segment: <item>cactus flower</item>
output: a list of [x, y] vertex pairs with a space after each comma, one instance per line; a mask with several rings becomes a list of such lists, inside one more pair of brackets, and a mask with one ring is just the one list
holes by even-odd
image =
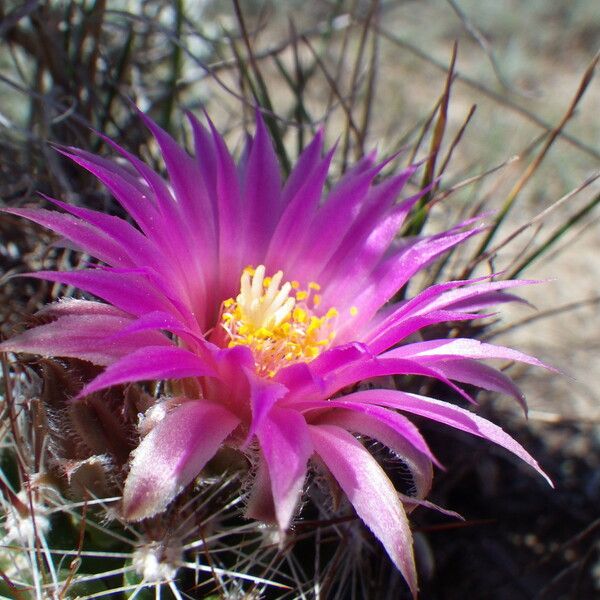
[[[505, 374], [480, 360], [498, 359], [544, 366], [537, 360], [515, 350], [466, 338], [424, 340], [417, 335], [423, 328], [440, 323], [481, 319], [493, 305], [516, 299], [504, 291], [528, 282], [481, 279], [440, 283], [398, 303], [393, 297], [422, 269], [481, 230], [472, 220], [435, 235], [399, 239], [398, 232], [420, 196], [401, 194], [416, 168], [412, 166], [380, 182], [375, 181], [385, 164], [370, 155], [358, 162], [327, 193], [323, 193], [333, 151], [323, 154], [323, 134], [317, 133], [284, 182], [264, 123], [258, 115], [255, 133], [237, 164], [211, 122], [207, 128], [190, 115], [196, 155], [190, 155], [145, 115], [141, 116], [160, 146], [168, 180], [113, 142], [106, 140], [126, 160], [117, 162], [71, 147], [58, 150], [97, 177], [120, 203], [130, 220], [48, 198], [60, 211], [32, 208], [6, 209], [56, 232], [98, 262], [80, 270], [36, 272], [28, 276], [75, 286], [96, 299], [65, 299], [43, 308], [46, 322], [1, 344], [0, 350], [82, 359], [105, 368], [72, 401], [115, 385], [147, 381], [169, 381], [170, 398], [148, 410], [123, 491], [123, 515], [133, 521], [159, 514], [192, 481], [223, 445], [248, 453], [257, 466], [247, 507], [249, 517], [273, 518], [283, 533], [296, 515], [311, 460], [326, 468], [416, 594], [417, 585], [408, 513], [430, 490], [435, 457], [407, 415], [418, 415], [497, 443], [546, 476], [525, 449], [496, 425], [452, 403], [398, 389], [367, 389], [359, 384], [385, 376], [416, 375], [437, 379], [468, 398], [460, 383], [509, 394], [524, 403], [519, 390]], [[410, 469], [414, 485], [411, 495], [400, 495], [358, 435], [374, 439], [386, 446]]]

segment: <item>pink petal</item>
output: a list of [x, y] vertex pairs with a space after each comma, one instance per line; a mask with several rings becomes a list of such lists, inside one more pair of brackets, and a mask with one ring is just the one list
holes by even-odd
[[266, 257], [266, 265], [276, 269], [281, 268], [286, 272], [292, 267], [296, 258], [301, 250], [301, 242], [307, 234], [313, 217], [319, 205], [330, 164], [334, 153], [332, 149], [311, 171], [305, 174], [302, 185], [288, 202], [271, 238]]
[[157, 226], [160, 221], [155, 204], [148, 194], [149, 190], [127, 171], [112, 161], [99, 157], [85, 151], [70, 147], [68, 148], [56, 148], [60, 153], [68, 157], [97, 177], [110, 191], [127, 212], [137, 223], [147, 236], [155, 236], [159, 239], [163, 239], [161, 229]]
[[281, 185], [279, 164], [264, 122], [257, 110], [256, 131], [250, 151], [243, 180], [243, 195], [242, 212], [238, 217], [245, 224], [242, 230], [244, 249], [244, 255], [248, 263], [256, 265], [263, 261], [267, 250], [268, 243], [281, 212]]
[[515, 454], [539, 473], [553, 486], [552, 482], [532, 456], [517, 442], [499, 427], [487, 420], [457, 406], [435, 399], [399, 391], [385, 390], [368, 390], [351, 394], [345, 397], [348, 401], [371, 403], [389, 407], [419, 415], [431, 419], [493, 442]]
[[412, 546], [412, 536], [406, 515], [398, 494], [383, 470], [366, 449], [350, 434], [343, 429], [330, 425], [308, 426], [315, 450], [335, 478], [354, 507], [358, 515], [383, 545], [390, 558], [402, 574], [415, 597], [417, 592], [417, 579]]
[[488, 390], [503, 393], [514, 397], [527, 414], [527, 407], [524, 395], [518, 387], [510, 378], [500, 371], [494, 368], [470, 359], [459, 359], [443, 359], [438, 362], [430, 363], [432, 369], [452, 380], [473, 385]]
[[261, 377], [255, 375], [253, 370], [245, 370], [250, 387], [250, 402], [252, 410], [252, 422], [248, 436], [248, 442], [256, 431], [262, 426], [262, 422], [267, 416], [278, 400], [284, 396], [288, 391], [286, 387], [272, 380]]
[[548, 369], [555, 370], [537, 359], [516, 350], [479, 341], [474, 339], [464, 338], [453, 338], [427, 341], [403, 345], [380, 356], [398, 358], [413, 358], [426, 365], [428, 359], [438, 360], [442, 358], [468, 358], [481, 360], [486, 359], [500, 359], [520, 362]]
[[407, 243], [399, 250], [383, 261], [375, 268], [364, 282], [355, 282], [361, 287], [347, 293], [356, 293], [356, 297], [353, 303], [358, 309], [359, 319], [363, 322], [368, 322], [383, 305], [414, 275], [443, 254], [478, 233], [480, 228], [458, 233], [454, 229], [442, 234]]
[[346, 292], [356, 281], [369, 274], [373, 268], [382, 258], [398, 232], [411, 208], [419, 200], [420, 193], [394, 206], [391, 205], [417, 168], [409, 167], [397, 175], [374, 187], [365, 199], [361, 212], [340, 244], [319, 279], [328, 282], [327, 288], [323, 291], [323, 302], [327, 305], [339, 305], [341, 299], [345, 302]]
[[66, 211], [84, 220], [105, 232], [119, 244], [135, 264], [149, 266], [162, 273], [168, 279], [170, 287], [178, 284], [177, 278], [174, 273], [168, 272], [173, 263], [165, 256], [164, 247], [160, 247], [125, 220], [118, 217], [66, 203], [43, 194], [46, 200]]
[[107, 269], [96, 268], [69, 272], [49, 271], [41, 271], [34, 273], [22, 274], [25, 276], [73, 285], [98, 297], [133, 315], [140, 315], [150, 311], [163, 310], [170, 312], [178, 312], [171, 302], [140, 272], [125, 273]]
[[308, 176], [320, 162], [323, 148], [323, 142], [324, 134], [322, 129], [319, 129], [311, 141], [304, 149], [300, 155], [286, 181], [282, 194], [282, 202], [285, 207], [296, 195], [305, 183]]
[[[352, 406], [361, 406], [356, 404], [348, 403], [350, 410], [341, 409], [329, 412], [318, 418], [318, 424], [325, 424], [336, 425], [354, 433], [368, 436], [378, 441], [397, 454], [400, 460], [406, 464], [411, 472], [414, 481], [417, 498], [423, 499], [430, 492], [433, 475], [431, 453], [415, 426], [406, 419], [402, 421], [396, 418], [400, 415], [389, 410], [382, 409], [385, 415], [351, 410]], [[417, 437], [422, 441], [418, 444], [413, 443]], [[426, 452], [419, 451], [419, 447], [426, 447]], [[410, 436], [406, 433], [410, 427]]]
[[36, 314], [41, 315], [55, 317], [70, 315], [89, 316], [107, 316], [122, 317], [132, 319], [131, 315], [109, 304], [94, 301], [72, 298], [62, 298], [57, 301], [46, 305]]
[[461, 321], [481, 319], [490, 317], [490, 314], [471, 313], [438, 309], [429, 311], [424, 313], [410, 316], [397, 320], [394, 324], [390, 324], [374, 341], [369, 344], [371, 349], [375, 353], [379, 353], [399, 343], [418, 331], [424, 328], [432, 325], [454, 321]]
[[243, 263], [239, 242], [241, 228], [243, 224], [239, 221], [240, 202], [240, 187], [235, 165], [223, 139], [219, 134], [211, 121], [209, 120], [215, 150], [216, 170], [215, 177], [219, 227], [219, 266], [218, 271], [224, 284], [221, 290], [221, 297], [226, 298], [237, 293], [241, 270], [249, 263]]
[[216, 216], [218, 207], [216, 201], [216, 182], [215, 175], [216, 169], [215, 146], [211, 134], [190, 111], [186, 111], [186, 115], [192, 127], [194, 139], [195, 155], [195, 159], [210, 200], [212, 204], [212, 214]]
[[137, 332], [122, 336], [118, 339], [109, 339], [120, 332], [132, 321], [131, 317], [112, 314], [80, 314], [61, 316], [51, 323], [35, 327], [0, 344], [0, 351], [23, 352], [45, 356], [76, 358], [104, 366], [111, 365], [124, 356], [133, 352], [142, 346], [157, 346], [163, 348], [172, 347], [172, 342], [159, 332]]
[[198, 327], [190, 328], [183, 321], [172, 314], [162, 311], [153, 311], [145, 314], [133, 321], [117, 335], [119, 337], [131, 333], [158, 329], [173, 333], [195, 349], [206, 349], [209, 345]]
[[[382, 423], [387, 427], [392, 429], [416, 450], [432, 462], [440, 466], [439, 462], [432, 453], [424, 439], [416, 427], [405, 417], [387, 409], [373, 405], [350, 400], [346, 401], [346, 398], [352, 398], [352, 394], [348, 396], [343, 396], [338, 400], [329, 400], [317, 402], [305, 402], [294, 409], [305, 411], [313, 409], [318, 410], [345, 409], [341, 412], [350, 411], [358, 415], [354, 422], [359, 423], [364, 416], [366, 423], [370, 423], [373, 419]], [[313, 424], [329, 417], [327, 412], [321, 416], [317, 413], [316, 417], [305, 416], [308, 422]], [[334, 415], [340, 411], [334, 411]]]
[[285, 531], [288, 527], [301, 495], [307, 469], [307, 463], [312, 453], [312, 445], [305, 420], [297, 411], [275, 408], [262, 421], [257, 430], [257, 435], [268, 470], [277, 521], [281, 531]]
[[87, 252], [99, 260], [112, 266], [131, 266], [135, 264], [119, 243], [101, 229], [96, 227], [88, 222], [70, 215], [44, 209], [20, 208], [14, 208], [1, 211], [26, 218], [43, 226], [66, 238], [72, 242], [80, 249]]
[[221, 406], [201, 400], [185, 402], [163, 418], [143, 439], [132, 455], [131, 468], [125, 483], [123, 494], [123, 513], [126, 519], [135, 521], [147, 518], [164, 510], [167, 506], [200, 472], [205, 465], [214, 455], [227, 437], [239, 423], [239, 419]]
[[349, 170], [341, 181], [333, 188], [326, 201], [319, 209], [312, 222], [305, 238], [302, 242], [303, 249], [293, 270], [301, 280], [319, 279], [319, 275], [337, 249], [340, 242], [346, 235], [361, 211], [362, 204], [375, 176], [382, 170], [386, 163], [382, 163], [367, 169], [354, 173]]
[[94, 392], [119, 384], [149, 380], [176, 379], [197, 376], [213, 376], [214, 372], [205, 362], [196, 355], [184, 349], [172, 346], [148, 346], [140, 349], [122, 358], [108, 367], [105, 371], [82, 389], [76, 398], [81, 398]]

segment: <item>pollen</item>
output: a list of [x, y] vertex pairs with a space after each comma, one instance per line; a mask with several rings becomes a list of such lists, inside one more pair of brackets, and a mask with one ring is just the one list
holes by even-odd
[[310, 281], [304, 290], [298, 281], [283, 282], [283, 272], [279, 271], [271, 276], [266, 276], [264, 264], [255, 267], [249, 266], [243, 270], [240, 281], [240, 292], [236, 298], [229, 298], [223, 302], [220, 325], [227, 335], [227, 347], [246, 346], [250, 348], [254, 356], [256, 369], [259, 374], [268, 377], [273, 377], [279, 369], [294, 363], [311, 361], [330, 345], [335, 337], [335, 327], [339, 313], [333, 306], [324, 311], [318, 308], [321, 303], [321, 295], [312, 293], [321, 289], [318, 283]]

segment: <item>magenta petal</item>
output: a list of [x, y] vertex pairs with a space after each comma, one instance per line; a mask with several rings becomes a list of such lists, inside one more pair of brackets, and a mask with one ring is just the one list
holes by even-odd
[[409, 167], [396, 176], [374, 187], [365, 199], [360, 214], [338, 247], [321, 276], [321, 280], [330, 281], [322, 299], [326, 304], [333, 299], [335, 304], [355, 282], [368, 274], [381, 259], [396, 236], [412, 206], [417, 202], [419, 195], [392, 206], [393, 202], [415, 171], [415, 167]]
[[99, 315], [104, 316], [108, 316], [123, 317], [131, 319], [131, 315], [113, 306], [101, 302], [72, 298], [62, 298], [57, 301], [46, 305], [35, 314], [40, 315], [55, 317], [70, 315], [91, 316]]
[[67, 272], [41, 271], [22, 275], [45, 280], [73, 285], [102, 299], [131, 314], [139, 315], [156, 310], [176, 311], [172, 304], [140, 272], [134, 273], [126, 273], [99, 268]]
[[407, 517], [397, 492], [383, 470], [367, 450], [350, 434], [343, 429], [331, 425], [309, 426], [315, 450], [339, 484], [359, 516], [383, 545], [390, 558], [403, 575], [415, 597], [417, 592], [417, 579], [412, 546], [412, 536]]
[[164, 254], [164, 248], [157, 245], [149, 238], [125, 220], [117, 217], [81, 207], [71, 205], [43, 194], [46, 200], [75, 216], [90, 223], [107, 234], [119, 244], [123, 253], [130, 257], [133, 263], [146, 265], [161, 271], [171, 286], [177, 283], [176, 273], [170, 273], [171, 262]]
[[[431, 451], [418, 430], [407, 418], [392, 411], [375, 405], [346, 400], [354, 395], [342, 397], [338, 400], [330, 400], [318, 402], [307, 402], [302, 406], [302, 410], [312, 409], [327, 409], [334, 408], [348, 410], [357, 414], [357, 420], [352, 422], [359, 423], [363, 416], [366, 424], [375, 419], [392, 429], [417, 451], [439, 466], [440, 464]], [[324, 418], [330, 418], [326, 412]], [[322, 417], [317, 417], [319, 423]]]
[[442, 371], [433, 368], [416, 360], [397, 358], [389, 358], [384, 355], [370, 360], [357, 361], [327, 375], [325, 379], [327, 396], [331, 396], [336, 392], [349, 385], [377, 377], [392, 375], [419, 375], [438, 379], [453, 389], [470, 402], [476, 403], [473, 398], [447, 378]]
[[268, 243], [282, 208], [280, 198], [281, 190], [280, 171], [278, 162], [262, 116], [257, 111], [256, 133], [251, 146], [243, 179], [243, 196], [242, 213], [239, 218], [243, 221], [244, 256], [248, 264], [257, 264], [263, 261], [267, 250]]
[[187, 111], [186, 115], [192, 127], [194, 137], [195, 157], [199, 171], [210, 199], [213, 205], [212, 208], [213, 215], [215, 215], [217, 210], [216, 200], [215, 196], [216, 192], [216, 184], [215, 175], [216, 169], [215, 146], [211, 134], [198, 120], [191, 112]]
[[428, 364], [428, 359], [437, 360], [444, 358], [469, 358], [481, 360], [488, 359], [501, 359], [520, 362], [548, 369], [555, 370], [540, 361], [519, 351], [504, 347], [491, 344], [468, 338], [454, 338], [452, 339], [443, 339], [420, 342], [405, 345], [385, 353], [382, 357], [399, 358], [413, 358], [424, 364]]
[[[416, 497], [423, 500], [431, 488], [433, 474], [431, 454], [425, 442], [414, 425], [400, 415], [387, 409], [381, 409], [381, 414], [370, 413], [366, 410], [360, 411], [340, 409], [326, 413], [317, 423], [335, 425], [357, 434], [366, 435], [378, 441], [397, 454], [399, 459], [406, 464], [412, 475], [415, 485]], [[418, 451], [421, 446], [426, 447], [426, 452]], [[415, 444], [414, 439], [420, 437], [420, 443]], [[361, 406], [354, 403], [354, 407]]]
[[79, 394], [78, 398], [115, 385], [148, 380], [175, 379], [196, 376], [214, 376], [214, 371], [202, 360], [196, 355], [184, 349], [172, 346], [148, 346], [140, 349], [122, 358], [108, 367], [104, 372], [83, 388]]
[[318, 278], [323, 269], [338, 248], [340, 242], [347, 234], [361, 210], [364, 198], [374, 178], [385, 165], [383, 163], [357, 173], [347, 172], [343, 179], [332, 189], [325, 203], [320, 207], [311, 224], [306, 237], [302, 243], [303, 249], [296, 268], [300, 279]]
[[363, 402], [377, 404], [419, 415], [428, 418], [493, 442], [515, 454], [539, 473], [553, 486], [552, 482], [532, 456], [515, 440], [499, 427], [489, 421], [455, 405], [435, 399], [399, 391], [385, 390], [367, 390], [348, 395], [345, 399], [359, 403]]
[[456, 359], [448, 359], [439, 361], [430, 365], [433, 370], [437, 371], [444, 376], [452, 380], [473, 385], [488, 390], [503, 393], [511, 396], [516, 399], [527, 414], [527, 407], [524, 395], [518, 387], [510, 378], [500, 371], [494, 368], [470, 359], [458, 358]]
[[277, 401], [285, 395], [288, 391], [286, 387], [269, 379], [256, 376], [253, 371], [245, 369], [250, 387], [250, 402], [252, 410], [252, 423], [248, 437], [248, 442], [255, 432], [262, 426], [262, 422], [267, 416]]
[[402, 319], [398, 319], [393, 325], [391, 324], [369, 345], [374, 353], [379, 353], [399, 343], [418, 331], [424, 328], [432, 325], [454, 321], [461, 321], [481, 319], [490, 317], [492, 314], [469, 313], [457, 311], [443, 310], [432, 310], [423, 314], [413, 315]]
[[306, 423], [298, 411], [274, 408], [257, 429], [257, 435], [268, 469], [273, 497], [275, 512], [280, 530], [285, 531], [288, 527], [299, 501], [307, 469], [307, 463], [312, 453], [312, 445]]
[[[456, 234], [453, 229], [443, 234], [422, 239], [409, 241], [403, 240], [403, 244], [400, 248], [383, 260], [376, 266], [365, 280], [356, 281], [353, 288], [347, 290], [346, 295], [352, 298], [352, 304], [358, 308], [358, 321], [367, 324], [379, 309], [404, 285], [417, 273], [443, 254], [479, 232], [479, 228]], [[350, 319], [345, 326], [338, 329], [338, 334], [341, 339], [347, 339], [356, 327]]]
[[122, 167], [111, 161], [94, 155], [79, 149], [70, 147], [65, 149], [58, 149], [61, 154], [65, 155], [97, 177], [111, 192], [116, 199], [133, 218], [147, 235], [156, 235], [162, 238], [160, 230], [157, 226], [159, 221], [155, 204], [148, 196], [148, 190], [144, 186]]
[[76, 358], [104, 366], [112, 364], [124, 356], [133, 352], [141, 346], [157, 346], [165, 349], [172, 345], [171, 341], [159, 332], [137, 332], [122, 336], [118, 339], [109, 339], [120, 332], [130, 323], [132, 319], [121, 315], [97, 314], [61, 315], [56, 321], [30, 329], [0, 344], [0, 351], [23, 352], [45, 356]]
[[302, 185], [288, 202], [271, 238], [266, 257], [266, 266], [278, 265], [286, 271], [292, 266], [302, 247], [302, 242], [310, 228], [313, 217], [319, 205], [330, 164], [333, 157], [333, 150], [312, 169], [311, 173], [306, 173]]
[[307, 178], [319, 162], [323, 148], [323, 142], [324, 134], [322, 128], [316, 132], [311, 142], [304, 148], [286, 181], [282, 194], [282, 202], [286, 207], [303, 186]]
[[77, 218], [72, 215], [36, 208], [4, 209], [4, 212], [23, 217], [50, 229], [74, 243], [79, 249], [87, 252], [102, 261], [113, 266], [130, 266], [134, 264], [130, 257], [123, 250], [118, 241], [114, 240], [107, 232], [91, 224], [87, 221]]
[[187, 342], [196, 346], [205, 347], [207, 343], [199, 327], [190, 328], [183, 321], [172, 314], [162, 311], [149, 312], [134, 320], [118, 335], [124, 335], [130, 333], [151, 330], [163, 330], [173, 333]]
[[131, 468], [125, 483], [123, 494], [123, 514], [127, 520], [141, 520], [163, 511], [167, 506], [199, 473], [205, 465], [214, 455], [239, 422], [238, 418], [221, 406], [201, 400], [185, 402], [163, 418], [143, 439], [132, 455]]

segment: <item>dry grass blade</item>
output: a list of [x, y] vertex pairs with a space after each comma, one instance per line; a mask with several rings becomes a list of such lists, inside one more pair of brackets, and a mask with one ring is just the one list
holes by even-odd
[[19, 23], [19, 21], [29, 16], [38, 6], [40, 0], [28, 0], [26, 3], [16, 8], [8, 14], [4, 14], [3, 6], [0, 5], [0, 37], [3, 37], [12, 28]]
[[[589, 177], [574, 189], [560, 198], [526, 223], [518, 227], [495, 246], [481, 255], [481, 261], [488, 260], [497, 254], [500, 250], [508, 245], [523, 233], [535, 225], [541, 224], [546, 217], [572, 199], [578, 194], [600, 178], [600, 173], [595, 173]], [[552, 235], [543, 243], [539, 245], [537, 250], [519, 262], [518, 257], [515, 261], [519, 264], [511, 271], [512, 275], [506, 275], [508, 279], [516, 276], [525, 270], [533, 260], [542, 254], [560, 237], [594, 208], [599, 200], [595, 198], [568, 220]], [[534, 239], [537, 239], [537, 234]]]
[[348, 125], [358, 140], [360, 136], [360, 132], [354, 120], [346, 99], [341, 92], [336, 82], [329, 72], [329, 71], [321, 58], [308, 38], [302, 35], [301, 39], [310, 51], [321, 71], [325, 77], [330, 88], [340, 104], [345, 114]]
[[[357, 103], [357, 99], [360, 86], [360, 74], [367, 46], [367, 41], [371, 26], [372, 21], [377, 7], [377, 2], [372, 0], [367, 15], [362, 24], [358, 46], [353, 63], [349, 86], [349, 95], [347, 116], [353, 114]], [[342, 148], [342, 171], [345, 171], [347, 167], [350, 148], [350, 124], [348, 121], [344, 131], [344, 136]], [[364, 141], [365, 129], [356, 129], [356, 140], [357, 144], [355, 154], [356, 159], [360, 158], [364, 152], [362, 145]]]
[[[440, 177], [444, 173], [450, 162], [453, 154], [462, 139], [464, 134], [476, 111], [477, 105], [473, 104], [471, 107], [459, 130], [452, 141], [439, 169], [439, 173]], [[436, 189], [440, 186], [438, 185]]]
[[[514, 185], [507, 197], [492, 226], [474, 255], [473, 264], [479, 262], [486, 252], [488, 246], [516, 200], [520, 193], [530, 180], [544, 159], [546, 155], [570, 119], [572, 118], [579, 103], [593, 78], [595, 69], [600, 59], [600, 53], [595, 56], [586, 70], [577, 91], [566, 112], [558, 124], [550, 133], [544, 145], [533, 161], [527, 167], [524, 172]], [[465, 276], [469, 275], [472, 269], [465, 272]]]
[[[430, 146], [430, 149], [420, 187], [423, 190], [430, 188], [436, 175], [436, 164], [446, 130], [448, 118], [448, 109], [457, 56], [458, 45], [455, 41], [453, 48], [451, 57], [446, 77], [444, 89], [438, 105], [437, 118], [434, 128]], [[421, 231], [426, 221], [429, 201], [431, 200], [433, 190], [429, 189], [423, 196], [415, 206], [412, 219], [408, 231], [409, 235], [418, 235]]]
[[486, 55], [498, 80], [504, 88], [513, 92], [522, 93], [515, 89], [514, 87], [503, 75], [490, 43], [455, 0], [446, 0], [461, 21], [465, 29], [482, 49]]
[[274, 142], [278, 156], [281, 162], [281, 167], [285, 174], [289, 174], [291, 167], [290, 159], [287, 154], [280, 129], [274, 116], [274, 111], [267, 85], [261, 71], [259, 64], [255, 57], [252, 45], [240, 5], [239, 0], [233, 0], [236, 17], [242, 34], [242, 38], [247, 52], [251, 67], [258, 89], [252, 87], [256, 102], [259, 107], [265, 107], [267, 110], [264, 114], [265, 121]]
[[[533, 123], [542, 128], [549, 133], [553, 131], [553, 126], [533, 112], [521, 106], [516, 102], [490, 89], [476, 80], [461, 74], [457, 73], [455, 78], [459, 81], [490, 98], [496, 102], [501, 106], [505, 107], [521, 115]], [[447, 65], [431, 56], [413, 44], [403, 39], [381, 26], [377, 26], [377, 31], [385, 38], [394, 44], [407, 50], [422, 60], [442, 71], [447, 73]], [[586, 144], [580, 140], [566, 132], [562, 131], [559, 134], [561, 138], [567, 141], [573, 146], [595, 159], [600, 160], [600, 152], [593, 147]]]
[[597, 194], [591, 201], [569, 218], [548, 237], [545, 241], [540, 244], [538, 248], [529, 254], [512, 270], [507, 275], [508, 278], [513, 278], [519, 276], [531, 263], [539, 258], [544, 254], [561, 238], [568, 232], [587, 215], [600, 204], [600, 194]]
[[[376, 95], [376, 84], [379, 71], [378, 67], [380, 46], [380, 36], [373, 30], [371, 37], [372, 42], [371, 46], [370, 57], [367, 73], [367, 81], [361, 121], [360, 126], [360, 134], [359, 146], [364, 154], [364, 146], [370, 125], [371, 121], [373, 102]], [[379, 0], [373, 0], [372, 8], [373, 14], [370, 19], [375, 23], [379, 22], [380, 14], [380, 5]]]

